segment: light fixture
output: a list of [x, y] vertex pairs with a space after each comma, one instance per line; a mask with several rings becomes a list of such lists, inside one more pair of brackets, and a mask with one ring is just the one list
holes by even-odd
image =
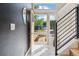
[[23, 21], [25, 25], [26, 23], [26, 8], [23, 8]]

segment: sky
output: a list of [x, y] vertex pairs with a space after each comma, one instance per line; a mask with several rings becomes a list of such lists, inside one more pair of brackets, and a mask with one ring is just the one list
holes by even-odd
[[36, 4], [39, 5], [39, 9], [44, 9], [42, 8], [47, 9], [54, 9], [55, 11], [56, 7], [56, 4], [54, 3], [47, 3], [49, 4], [44, 3], [42, 4]]

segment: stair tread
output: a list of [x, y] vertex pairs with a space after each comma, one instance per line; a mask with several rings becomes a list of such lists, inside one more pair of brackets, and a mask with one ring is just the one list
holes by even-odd
[[71, 51], [72, 55], [77, 56], [79, 56], [79, 48], [73, 48], [69, 50]]

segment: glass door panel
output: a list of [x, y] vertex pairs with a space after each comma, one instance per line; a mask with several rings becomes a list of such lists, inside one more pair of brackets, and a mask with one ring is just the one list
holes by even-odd
[[34, 32], [46, 32], [47, 30], [47, 15], [41, 14], [34, 14]]

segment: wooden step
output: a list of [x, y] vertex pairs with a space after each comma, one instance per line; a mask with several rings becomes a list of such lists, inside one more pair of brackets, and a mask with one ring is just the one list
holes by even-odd
[[70, 49], [70, 55], [73, 56], [79, 56], [79, 48], [74, 48]]

